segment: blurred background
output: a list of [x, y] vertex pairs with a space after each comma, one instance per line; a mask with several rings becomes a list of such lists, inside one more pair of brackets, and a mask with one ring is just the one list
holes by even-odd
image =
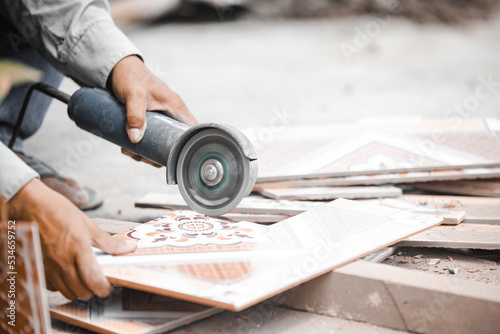
[[[115, 0], [111, 2], [112, 14], [116, 22], [142, 51], [147, 65], [176, 92], [180, 95], [200, 122], [225, 122], [242, 129], [250, 127], [269, 127], [278, 121], [285, 125], [366, 121], [387, 123], [391, 119], [442, 118], [454, 115], [464, 119], [500, 115], [500, 4], [493, 0], [458, 1], [450, 0], [395, 1], [373, 0], [274, 0]], [[89, 212], [89, 216], [144, 221], [160, 216], [159, 210], [133, 209], [133, 202], [148, 192], [177, 192], [177, 187], [165, 187], [165, 169], [156, 169], [121, 155], [119, 148], [80, 130], [66, 117], [64, 104], [54, 101], [41, 130], [26, 143], [27, 151], [53, 166], [64, 175], [76, 178], [80, 183], [100, 189], [106, 199], [105, 205], [98, 210]], [[70, 94], [78, 87], [67, 78], [60, 88]], [[467, 105], [479, 87], [488, 93], [471, 105]]]

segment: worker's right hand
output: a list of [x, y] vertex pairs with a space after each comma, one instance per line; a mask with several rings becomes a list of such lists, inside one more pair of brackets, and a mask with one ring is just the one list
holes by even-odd
[[143, 138], [146, 126], [145, 114], [146, 110], [153, 110], [162, 112], [166, 115], [192, 126], [198, 124], [196, 118], [192, 115], [179, 95], [173, 91], [161, 80], [148, 69], [139, 57], [133, 55], [124, 58], [117, 63], [111, 72], [110, 81], [115, 96], [126, 106], [127, 114], [127, 123], [126, 128], [129, 138], [132, 143], [137, 143]]
[[47, 286], [48, 290], [58, 290], [68, 299], [89, 299], [94, 294], [103, 297], [107, 296], [111, 290], [111, 286], [101, 271], [91, 247], [94, 246], [110, 254], [123, 254], [133, 251], [136, 247], [135, 241], [127, 242], [112, 237], [103, 231], [79, 209], [63, 196], [46, 186], [38, 179], [33, 179], [24, 186], [7, 204], [9, 215], [13, 218], [26, 221], [34, 221], [38, 223], [41, 240]]

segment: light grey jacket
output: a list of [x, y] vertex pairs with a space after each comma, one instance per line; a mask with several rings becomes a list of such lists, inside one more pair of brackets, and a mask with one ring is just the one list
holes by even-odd
[[[115, 25], [109, 13], [109, 3], [105, 0], [0, 0], [0, 19], [7, 19], [18, 29], [20, 36], [9, 36], [16, 43], [23, 37], [34, 47], [57, 69], [77, 82], [85, 86], [105, 88], [108, 77], [112, 69], [120, 60], [129, 55], [140, 55], [139, 51], [133, 44]], [[0, 195], [8, 201], [29, 181], [38, 175], [4, 145], [0, 143]]]

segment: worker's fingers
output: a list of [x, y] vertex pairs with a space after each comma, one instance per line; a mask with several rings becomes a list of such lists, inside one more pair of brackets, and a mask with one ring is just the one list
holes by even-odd
[[163, 113], [188, 125], [193, 126], [198, 124], [198, 122], [188, 109], [186, 105], [180, 96], [165, 85], [162, 85], [166, 87], [159, 93], [157, 91], [153, 96], [152, 100], [150, 103], [150, 109], [155, 110], [162, 111]]
[[148, 164], [154, 167], [159, 168], [163, 167], [163, 166], [149, 159], [142, 157], [140, 157], [140, 161]]
[[52, 291], [57, 291], [57, 287], [56, 289], [46, 277], [46, 286], [47, 290]]
[[60, 291], [62, 295], [66, 298], [70, 300], [74, 300], [77, 299], [77, 295], [74, 294], [68, 287], [62, 278], [59, 273], [54, 272], [48, 273], [46, 271], [47, 279], [47, 285], [51, 287], [54, 291]]
[[127, 125], [126, 129], [130, 140], [133, 143], [138, 143], [142, 138], [146, 129], [145, 113], [147, 108], [148, 103], [148, 99], [149, 93], [144, 88], [138, 87], [132, 92], [125, 97], [125, 101], [127, 113]]
[[132, 158], [133, 159], [137, 161], [141, 161], [141, 157], [138, 155], [123, 148], [121, 149], [121, 153]]
[[144, 116], [146, 110], [164, 111], [168, 115], [180, 121], [192, 126], [198, 123], [178, 94], [174, 92], [145, 66], [144, 62], [138, 56], [128, 56], [119, 61], [114, 67], [111, 74], [111, 79], [113, 91], [120, 101], [126, 105], [127, 113], [127, 129], [130, 141], [134, 143], [139, 142], [142, 138], [145, 128]]
[[103, 274], [102, 271], [97, 262], [94, 254], [90, 248], [85, 251], [82, 251], [77, 254], [76, 261], [76, 266], [79, 275], [84, 285], [91, 291], [96, 294], [100, 297], [105, 297], [109, 294], [111, 290], [111, 286], [108, 281]]
[[148, 163], [154, 167], [160, 168], [163, 167], [163, 166], [151, 160], [138, 155], [123, 148], [121, 150], [122, 154], [126, 155], [137, 161]]
[[131, 239], [127, 240], [121, 240], [113, 237], [101, 230], [96, 226], [98, 230], [93, 230], [93, 240], [94, 246], [100, 249], [104, 252], [110, 254], [124, 254], [129, 253], [133, 251], [137, 248], [137, 242]]
[[[82, 281], [80, 275], [76, 271], [75, 264], [66, 266], [63, 270], [62, 274], [62, 278], [66, 285], [66, 286], [70, 288], [72, 293], [77, 296], [77, 298], [81, 299], [86, 300], [90, 299], [94, 293], [91, 285], [88, 285]], [[78, 271], [81, 273], [81, 270]]]

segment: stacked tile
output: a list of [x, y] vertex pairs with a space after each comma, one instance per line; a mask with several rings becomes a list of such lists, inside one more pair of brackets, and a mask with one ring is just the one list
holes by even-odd
[[[424, 207], [420, 204], [411, 203], [404, 197], [402, 189], [407, 193], [424, 190], [423, 194], [441, 193], [491, 197], [500, 196], [500, 171], [500, 119], [486, 118], [451, 122], [447, 120], [416, 120], [409, 122], [373, 122], [363, 121], [353, 124], [289, 126], [270, 136], [264, 136], [270, 129], [247, 129], [246, 133], [253, 142], [259, 154], [259, 177], [255, 186], [253, 195], [246, 199], [232, 212], [223, 217], [230, 220], [244, 220], [263, 223], [277, 222], [313, 207], [317, 203], [342, 198], [359, 200], [374, 199], [386, 199], [379, 204], [398, 208], [402, 207], [419, 212], [441, 215], [444, 219], [445, 224], [459, 224], [464, 218], [468, 221], [475, 217], [459, 209]], [[136, 202], [136, 207], [154, 207], [173, 210], [189, 208], [178, 195], [149, 194]], [[498, 221], [500, 216], [494, 216], [493, 220]]]

